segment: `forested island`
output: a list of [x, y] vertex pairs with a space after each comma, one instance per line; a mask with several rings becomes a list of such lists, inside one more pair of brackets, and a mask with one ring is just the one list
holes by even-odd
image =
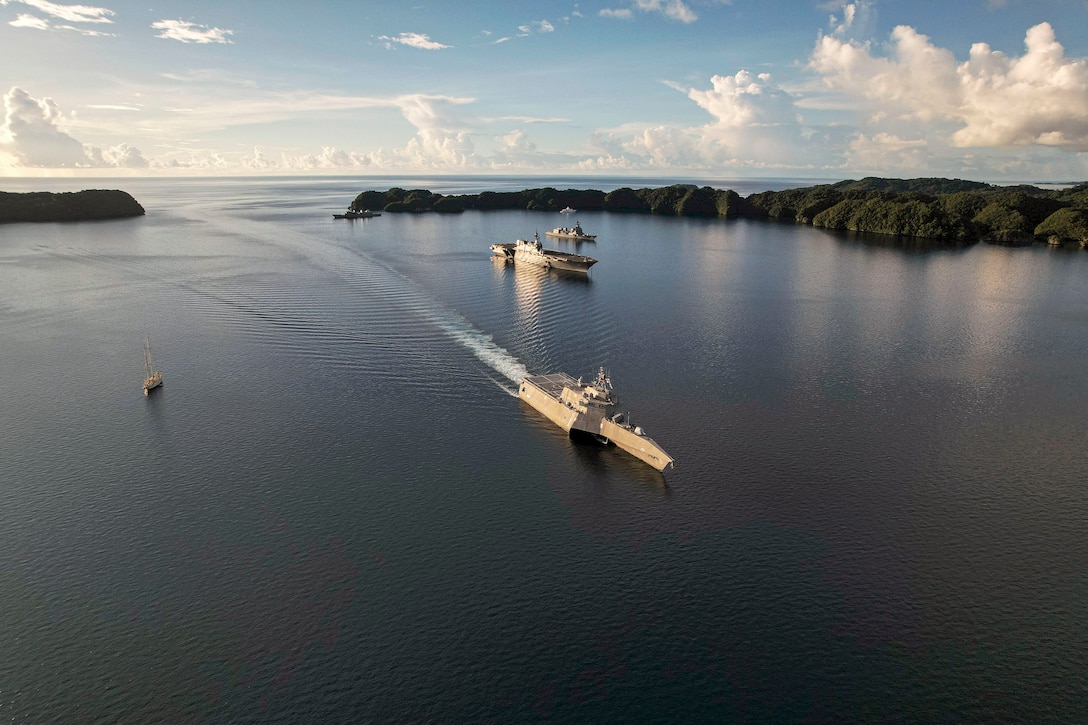
[[660, 214], [693, 217], [773, 219], [807, 224], [828, 229], [885, 234], [963, 244], [980, 241], [1009, 245], [1025, 245], [1038, 241], [1057, 245], [1070, 244], [1088, 248], [1088, 182], [1058, 191], [1028, 185], [998, 186], [980, 182], [943, 178], [891, 179], [872, 177], [774, 192], [769, 191], [742, 197], [733, 191], [685, 184], [654, 188], [622, 188], [611, 191], [541, 188], [510, 192], [483, 192], [478, 194], [442, 195], [427, 190], [394, 188], [360, 193], [351, 204], [353, 211], [380, 210], [392, 213], [458, 213], [467, 210], [516, 209], [558, 211], [568, 206], [583, 211]]
[[132, 217], [145, 215], [145, 210], [129, 193], [118, 190], [83, 190], [85, 191], [60, 193], [42, 192], [18, 193], [0, 192], [0, 223], [26, 222], [87, 221]]

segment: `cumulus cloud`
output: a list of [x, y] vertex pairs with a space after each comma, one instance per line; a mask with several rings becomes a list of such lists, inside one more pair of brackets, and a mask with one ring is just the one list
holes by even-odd
[[505, 153], [531, 153], [536, 151], [536, 145], [530, 141], [526, 133], [520, 129], [516, 129], [502, 137], [502, 151]]
[[242, 166], [248, 170], [266, 171], [279, 169], [308, 171], [319, 170], [344, 170], [365, 167], [372, 164], [369, 155], [348, 151], [332, 146], [322, 146], [319, 154], [288, 155], [284, 152], [279, 160], [270, 159], [261, 148], [254, 148], [253, 156], [244, 156], [241, 161]]
[[100, 167], [127, 168], [133, 169], [146, 168], [150, 165], [138, 149], [132, 147], [125, 143], [109, 148], [101, 148], [89, 145], [84, 148], [91, 166]]
[[276, 161], [269, 159], [259, 147], [255, 147], [254, 152], [252, 157], [244, 157], [242, 162], [245, 167], [255, 170], [269, 170], [277, 167]]
[[51, 98], [35, 99], [21, 88], [13, 87], [4, 97], [4, 118], [0, 130], [0, 151], [13, 158], [17, 166], [43, 168], [105, 167], [143, 168], [148, 165], [139, 150], [124, 144], [109, 148], [86, 146], [62, 130], [59, 125], [65, 120], [58, 106]]
[[871, 36], [875, 26], [876, 14], [872, 0], [858, 0], [854, 2], [841, 2], [836, 5], [842, 12], [842, 18], [832, 15], [829, 22], [833, 34], [840, 38], [866, 38]]
[[115, 15], [114, 11], [104, 8], [81, 5], [65, 5], [53, 3], [46, 0], [0, 0], [0, 5], [8, 5], [14, 3], [19, 3], [35, 9], [45, 14], [63, 21], [85, 23], [112, 23], [109, 17]]
[[733, 75], [716, 75], [711, 78], [711, 87], [707, 89], [688, 89], [687, 96], [714, 118], [705, 126], [689, 129], [647, 129], [638, 144], [646, 149], [658, 164], [667, 162], [672, 165], [740, 164], [745, 165], [784, 164], [798, 161], [803, 155], [802, 132], [793, 96], [776, 85], [769, 74], [753, 74], [745, 69]]
[[869, 44], [828, 35], [819, 39], [808, 64], [829, 88], [857, 102], [870, 133], [901, 134], [909, 128], [917, 138], [927, 133], [940, 133], [951, 145], [961, 147], [997, 147], [1050, 146], [1073, 152], [1088, 151], [1088, 60], [1067, 58], [1049, 23], [1041, 23], [1027, 30], [1024, 55], [1012, 58], [980, 42], [972, 46], [968, 61], [957, 63], [951, 51], [933, 45], [928, 37], [907, 26], [899, 26], [892, 32], [889, 56], [876, 56]]
[[459, 107], [471, 102], [472, 99], [443, 96], [431, 96], [419, 94], [413, 94], [396, 98], [396, 103], [404, 116], [416, 129], [416, 135], [402, 152], [409, 160], [411, 165], [423, 167], [436, 167], [447, 166], [464, 167], [474, 152], [471, 136], [475, 126], [463, 118], [457, 111]]
[[[337, 170], [376, 168], [409, 170], [486, 167], [488, 161], [476, 152], [472, 137], [480, 132], [479, 121], [464, 118], [459, 109], [473, 102], [471, 98], [411, 94], [383, 100], [380, 105], [399, 109], [404, 117], [415, 128], [415, 133], [402, 147], [390, 149], [381, 148], [364, 153], [331, 146], [321, 146], [321, 153], [293, 154], [284, 153], [279, 161], [271, 159], [259, 149], [255, 149], [253, 155], [244, 157], [241, 162], [248, 169]], [[511, 150], [531, 151], [531, 144], [516, 133], [501, 139]]]
[[700, 126], [678, 126], [662, 124], [629, 124], [609, 130], [599, 130], [592, 135], [589, 146], [597, 152], [593, 158], [582, 159], [578, 167], [584, 169], [634, 168], [669, 169], [755, 169], [811, 167], [826, 144], [826, 139], [805, 127], [797, 111], [797, 97], [775, 84], [770, 75], [741, 70], [734, 75], [716, 75], [711, 78], [709, 88], [687, 88], [671, 83], [666, 84], [684, 94], [712, 117], [710, 122]]
[[739, 128], [780, 124], [793, 114], [793, 100], [788, 94], [773, 85], [770, 74], [766, 73], [755, 75], [745, 69], [732, 76], [714, 75], [711, 80], [712, 88], [705, 90], [691, 89], [687, 95], [700, 106], [717, 118], [717, 126], [724, 128]]
[[52, 99], [34, 99], [22, 88], [14, 87], [4, 97], [5, 119], [0, 131], [0, 138], [7, 151], [17, 159], [19, 165], [29, 167], [72, 167], [89, 165], [89, 161], [81, 143], [58, 128], [58, 123], [62, 118], [59, 108]]
[[863, 133], [851, 140], [845, 154], [844, 168], [858, 170], [885, 171], [889, 169], [918, 171], [931, 167], [931, 161], [927, 152], [927, 142], [922, 139], [903, 139], [885, 132], [880, 132], [870, 136]]
[[224, 44], [229, 44], [233, 42], [230, 37], [234, 31], [201, 25], [181, 20], [161, 20], [152, 23], [150, 27], [161, 32], [155, 36], [159, 38], [176, 40], [184, 43], [207, 44], [211, 43]]
[[170, 170], [192, 170], [222, 172], [230, 170], [237, 167], [217, 152], [205, 152], [200, 154], [192, 152], [187, 159], [173, 158], [151, 164], [152, 168]]
[[579, 160], [575, 167], [580, 171], [590, 173], [600, 171], [618, 171], [629, 170], [636, 167], [631, 160], [622, 156], [598, 156]]
[[437, 50], [446, 49], [452, 47], [432, 40], [428, 35], [419, 33], [406, 32], [401, 33], [397, 36], [379, 36], [378, 39], [386, 42], [386, 46], [391, 48], [393, 43], [400, 44], [409, 47], [425, 50]]

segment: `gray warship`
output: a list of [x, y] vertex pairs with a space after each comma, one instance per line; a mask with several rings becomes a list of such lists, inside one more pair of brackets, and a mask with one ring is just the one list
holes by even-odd
[[547, 237], [559, 239], [566, 239], [576, 241], [596, 241], [596, 235], [586, 234], [577, 220], [574, 227], [557, 227], [550, 231], [545, 232]]
[[579, 272], [586, 272], [597, 260], [588, 256], [570, 253], [558, 250], [544, 249], [539, 241], [539, 234], [534, 233], [534, 240], [530, 241], [518, 239], [515, 243], [506, 243], [492, 244], [490, 248], [493, 254], [518, 263], [534, 264], [549, 269], [558, 269]]
[[333, 214], [334, 219], [360, 219], [371, 218], [381, 216], [381, 212], [374, 212], [369, 209], [363, 210], [355, 210], [349, 209], [341, 214]]
[[610, 380], [602, 366], [593, 382], [584, 384], [565, 373], [556, 373], [524, 377], [519, 386], [519, 397], [569, 433], [580, 432], [591, 435], [601, 442], [613, 444], [661, 472], [674, 465], [673, 459], [639, 427], [632, 425], [625, 414], [617, 411]]

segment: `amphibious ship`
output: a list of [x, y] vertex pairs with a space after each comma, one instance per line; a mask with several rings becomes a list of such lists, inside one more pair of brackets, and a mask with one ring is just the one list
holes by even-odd
[[591, 435], [604, 444], [611, 443], [661, 472], [674, 465], [673, 459], [639, 427], [631, 425], [626, 414], [617, 411], [610, 380], [602, 367], [593, 381], [586, 385], [563, 372], [525, 377], [519, 385], [519, 397], [569, 433], [580, 432]]
[[518, 239], [515, 243], [504, 243], [494, 244], [489, 247], [494, 255], [519, 263], [524, 263], [542, 266], [548, 269], [558, 269], [579, 272], [586, 272], [597, 260], [587, 256], [542, 248], [538, 233], [534, 233], [534, 240], [530, 241]]
[[586, 234], [577, 220], [575, 226], [570, 228], [566, 227], [558, 227], [545, 233], [547, 237], [562, 239], [567, 239], [577, 241], [595, 241], [596, 235]]

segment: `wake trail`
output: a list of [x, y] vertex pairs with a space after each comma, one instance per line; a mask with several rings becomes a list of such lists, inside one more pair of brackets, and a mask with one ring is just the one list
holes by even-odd
[[[273, 223], [247, 220], [245, 229], [236, 228], [231, 219], [217, 218], [209, 221], [224, 233], [238, 236], [244, 239], [259, 239], [296, 253], [302, 252], [308, 263], [352, 282], [351, 275], [345, 275], [344, 258], [320, 252], [314, 241], [324, 242], [340, 253], [346, 252], [385, 273], [386, 280], [377, 279], [363, 268], [354, 271], [369, 284], [387, 288], [389, 299], [395, 299], [446, 334], [449, 338], [469, 351], [489, 368], [516, 384], [529, 374], [527, 367], [506, 349], [495, 343], [493, 337], [479, 329], [460, 313], [450, 309], [426, 293], [418, 283], [380, 259], [357, 248], [347, 247], [307, 234], [283, 228]], [[107, 264], [132, 272], [137, 271], [149, 279], [162, 279], [167, 275], [155, 265], [128, 261], [93, 259], [97, 255], [84, 253], [86, 260], [92, 263]], [[216, 297], [205, 290], [199, 290], [195, 284], [177, 280], [172, 283], [193, 293]], [[263, 235], [257, 233], [263, 227], [267, 228]], [[238, 305], [238, 300], [233, 298], [232, 303]]]
[[428, 319], [447, 334], [452, 339], [470, 351], [480, 360], [492, 369], [513, 382], [520, 384], [521, 380], [529, 374], [527, 368], [504, 348], [496, 344], [491, 336], [481, 331], [460, 315], [440, 306], [436, 303], [428, 310]]

